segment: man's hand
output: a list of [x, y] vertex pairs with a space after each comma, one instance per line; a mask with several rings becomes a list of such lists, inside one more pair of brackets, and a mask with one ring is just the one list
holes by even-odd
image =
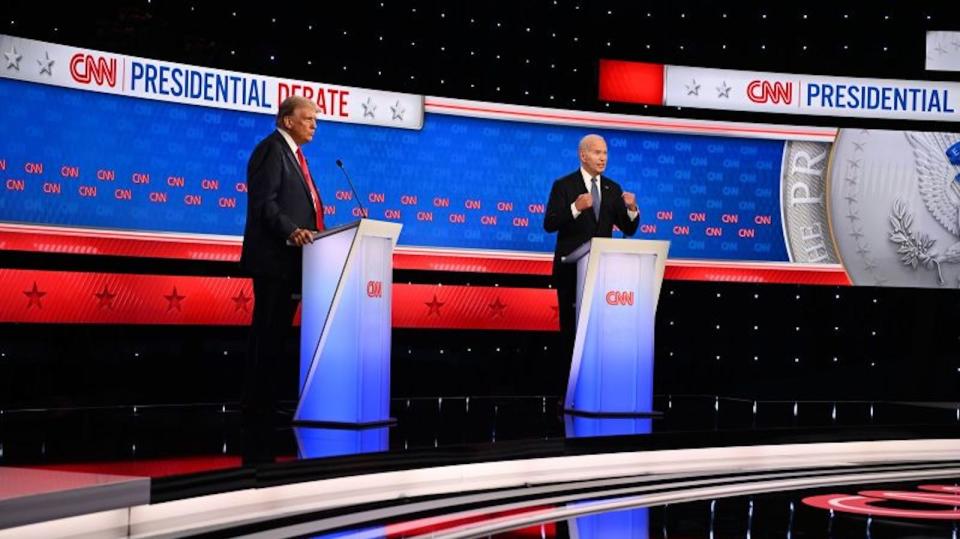
[[584, 193], [579, 195], [575, 202], [575, 206], [578, 212], [582, 212], [586, 209], [591, 208], [593, 204], [592, 195], [588, 193]]
[[628, 192], [623, 192], [622, 197], [624, 202], [626, 206], [629, 211], [637, 211], [636, 198], [634, 193]]
[[295, 245], [301, 247], [305, 245], [313, 242], [313, 232], [307, 229], [298, 228], [289, 236], [289, 240]]

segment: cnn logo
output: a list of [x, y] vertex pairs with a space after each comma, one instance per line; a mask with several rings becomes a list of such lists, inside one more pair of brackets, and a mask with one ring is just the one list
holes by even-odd
[[366, 288], [367, 296], [371, 298], [381, 298], [383, 286], [381, 281], [374, 281], [370, 280], [372, 281], [368, 281]]
[[792, 102], [792, 90], [793, 86], [792, 82], [785, 82], [776, 81], [772, 83], [769, 81], [753, 80], [747, 87], [747, 96], [752, 102], [760, 104], [769, 103], [790, 105]]
[[72, 56], [69, 65], [69, 70], [72, 78], [77, 82], [83, 84], [88, 84], [92, 82], [99, 86], [106, 85], [110, 87], [116, 87], [117, 73], [117, 62], [116, 58], [107, 59], [103, 57], [95, 57], [85, 54], [79, 53]]
[[608, 305], [617, 306], [632, 306], [634, 303], [634, 292], [630, 291], [608, 291], [605, 297]]

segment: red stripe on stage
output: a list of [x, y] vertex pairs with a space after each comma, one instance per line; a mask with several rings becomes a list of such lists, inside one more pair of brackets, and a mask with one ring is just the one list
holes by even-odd
[[[74, 229], [52, 229], [48, 227], [0, 224], [0, 250], [162, 258], [235, 262], [239, 260], [241, 239], [229, 237], [206, 238], [181, 235]], [[726, 261], [703, 261], [676, 259], [667, 261], [666, 279], [731, 282], [837, 285], [850, 285], [849, 279], [840, 266], [808, 267], [800, 264]], [[550, 275], [552, 271], [552, 257], [548, 254], [514, 252], [478, 251], [433, 248], [429, 249], [400, 246], [394, 253], [394, 269], [457, 272]]]
[[393, 289], [393, 327], [400, 328], [472, 329], [540, 331], [558, 331], [559, 327], [556, 292], [550, 289], [428, 285], [412, 284], [408, 285], [396, 284]]
[[794, 284], [848, 286], [852, 285], [849, 278], [842, 269], [808, 269], [799, 264], [795, 265], [785, 264], [779, 267], [743, 267], [718, 265], [693, 265], [673, 264], [668, 262], [665, 273], [666, 280], [750, 283], [767, 284]]
[[[116, 274], [105, 273], [0, 269], [0, 316], [0, 323], [133, 324], [138, 325], [249, 325], [253, 307], [251, 280], [243, 278]], [[555, 292], [549, 289], [466, 286], [445, 286], [396, 283], [393, 288], [393, 326], [401, 328], [517, 330], [556, 331], [558, 327]]]
[[[252, 286], [247, 278], [119, 274], [82, 272], [0, 269], [0, 323], [140, 324], [175, 325], [249, 325], [253, 307]], [[393, 288], [393, 326], [398, 328], [556, 331], [558, 326], [556, 293], [551, 289], [474, 286], [452, 286], [396, 283]], [[691, 264], [666, 267], [666, 277], [676, 280], [704, 280], [751, 283], [798, 283], [822, 285], [850, 285], [843, 271], [827, 269], [802, 270], [758, 267], [720, 267]]]
[[241, 457], [232, 455], [200, 455], [192, 456], [150, 459], [134, 459], [122, 461], [97, 461], [74, 463], [65, 463], [24, 466], [28, 468], [73, 472], [120, 475], [136, 477], [166, 477], [170, 476], [238, 468], [242, 465]]
[[625, 102], [663, 106], [663, 98], [665, 69], [663, 64], [610, 60], [599, 60], [599, 100], [606, 101]]
[[79, 254], [195, 260], [238, 261], [240, 257], [241, 240], [228, 237], [222, 239], [200, 238], [195, 239], [188, 236], [77, 229], [50, 229], [40, 226], [17, 226], [0, 224], [0, 250], [52, 253]]

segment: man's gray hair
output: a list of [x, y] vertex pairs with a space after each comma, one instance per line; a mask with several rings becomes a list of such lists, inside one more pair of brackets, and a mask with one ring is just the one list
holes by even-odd
[[277, 127], [283, 127], [283, 118], [293, 115], [296, 110], [297, 109], [302, 107], [317, 108], [313, 101], [302, 96], [295, 96], [297, 95], [288, 97], [279, 105], [275, 123]]
[[589, 134], [582, 137], [580, 141], [578, 147], [578, 152], [583, 152], [588, 144], [590, 142], [594, 140], [598, 139], [602, 141], [604, 139], [600, 135], [594, 134]]

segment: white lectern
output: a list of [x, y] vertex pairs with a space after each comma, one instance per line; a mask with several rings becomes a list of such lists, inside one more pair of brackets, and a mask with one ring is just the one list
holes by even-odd
[[577, 264], [578, 281], [576, 338], [564, 407], [568, 413], [603, 416], [656, 414], [652, 409], [653, 389], [655, 315], [670, 242], [603, 238], [594, 238], [564, 258], [564, 262]]
[[303, 277], [300, 356], [300, 396], [293, 422], [363, 427], [389, 423], [391, 323], [392, 275], [392, 253], [401, 229], [402, 224], [363, 219], [359, 221], [324, 231], [303, 249]]

